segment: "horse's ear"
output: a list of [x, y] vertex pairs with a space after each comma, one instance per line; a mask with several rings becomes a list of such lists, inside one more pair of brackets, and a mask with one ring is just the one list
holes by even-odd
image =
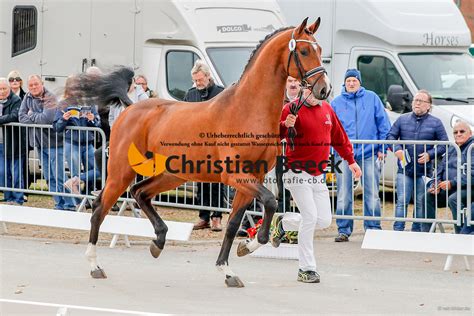
[[307, 25], [308, 17], [306, 17], [298, 28], [296, 32], [296, 34], [302, 34], [305, 29]]
[[310, 34], [315, 34], [318, 29], [320, 25], [321, 19], [319, 16], [318, 18], [313, 24], [308, 27], [308, 30], [312, 33]]

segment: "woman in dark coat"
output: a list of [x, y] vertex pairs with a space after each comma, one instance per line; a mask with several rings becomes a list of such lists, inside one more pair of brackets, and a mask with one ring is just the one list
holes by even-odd
[[[26, 138], [26, 129], [16, 126], [4, 126], [4, 124], [18, 122], [18, 114], [21, 103], [21, 99], [11, 90], [5, 79], [0, 79], [0, 104], [1, 110], [0, 121], [3, 137], [3, 151], [2, 160], [4, 160], [0, 168], [4, 170], [4, 174], [0, 182], [10, 188], [24, 188], [24, 180], [23, 173], [26, 167], [26, 147], [27, 143]], [[5, 201], [20, 204], [24, 203], [24, 196], [23, 192], [16, 192], [4, 191], [4, 197]]]

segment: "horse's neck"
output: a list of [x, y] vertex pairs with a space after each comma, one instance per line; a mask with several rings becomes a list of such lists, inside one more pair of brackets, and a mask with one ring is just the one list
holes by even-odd
[[248, 119], [254, 119], [259, 120], [263, 123], [267, 122], [273, 126], [279, 119], [281, 115], [282, 104], [286, 80], [286, 76], [282, 73], [286, 70], [277, 59], [273, 59], [269, 62], [265, 62], [256, 60], [253, 66], [244, 75], [239, 83], [239, 85], [235, 92], [238, 100], [245, 100], [244, 106]]

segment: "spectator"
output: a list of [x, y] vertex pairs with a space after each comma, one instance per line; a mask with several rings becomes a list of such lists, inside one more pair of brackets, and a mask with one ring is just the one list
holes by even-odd
[[[350, 140], [385, 140], [390, 128], [389, 118], [380, 99], [374, 92], [367, 90], [361, 86], [361, 75], [357, 69], [347, 69], [345, 76], [345, 82], [340, 95], [333, 100], [331, 104], [343, 126]], [[354, 153], [356, 162], [362, 166], [363, 174], [361, 183], [363, 187], [364, 203], [363, 207], [365, 216], [379, 217], [381, 213], [379, 194], [380, 165], [385, 155], [385, 148], [381, 145], [361, 145], [354, 145]], [[343, 161], [340, 165], [341, 173], [336, 173], [337, 185], [337, 206], [336, 211], [337, 215], [353, 215], [353, 184], [351, 174], [347, 162]], [[339, 235], [335, 238], [335, 242], [347, 242], [353, 230], [353, 219], [336, 219]], [[364, 229], [381, 229], [380, 220], [364, 220]], [[336, 160], [340, 160], [340, 156], [336, 156]]]
[[[211, 99], [223, 91], [223, 87], [215, 84], [211, 76], [209, 68], [203, 61], [197, 59], [191, 71], [191, 76], [195, 86], [191, 88], [185, 93], [184, 101], [191, 102], [199, 102], [206, 101]], [[201, 206], [213, 206], [215, 207], [224, 206], [224, 186], [217, 183], [202, 183], [198, 186], [197, 195], [198, 203], [202, 203]], [[211, 227], [212, 231], [222, 231], [222, 213], [216, 211], [211, 215], [210, 211], [206, 210], [201, 210], [199, 213], [200, 220], [194, 225], [194, 230], [204, 229]], [[210, 219], [212, 223], [210, 224]]]
[[[16, 70], [12, 70], [8, 75], [8, 79], [11, 89], [22, 101], [26, 93], [23, 89], [23, 82], [21, 74]], [[34, 148], [29, 144], [27, 144], [26, 156], [20, 161], [21, 165], [20, 169], [22, 173], [23, 177], [23, 183], [26, 189], [30, 187], [33, 182], [33, 177], [29, 177], [28, 166], [29, 156], [29, 152]], [[24, 199], [26, 203], [28, 197], [28, 193], [24, 193]]]
[[20, 73], [16, 70], [12, 70], [8, 75], [8, 79], [10, 86], [10, 87], [14, 94], [16, 94], [22, 101], [26, 93], [23, 89], [22, 84], [23, 86], [23, 82]]
[[[453, 219], [457, 220], [457, 204], [460, 203], [460, 209], [467, 208], [467, 195], [470, 194], [474, 205], [474, 190], [467, 191], [467, 176], [474, 180], [474, 149], [471, 153], [471, 174], [467, 175], [461, 171], [461, 179], [457, 178], [457, 170], [458, 166], [457, 159], [457, 152], [454, 147], [450, 147], [447, 154], [438, 166], [437, 172], [435, 180], [426, 193], [422, 197], [422, 201], [426, 200], [426, 204], [421, 202], [421, 213], [417, 213], [417, 218], [427, 218], [431, 219], [436, 218], [436, 206], [441, 207], [445, 207], [447, 203], [452, 213]], [[468, 123], [459, 119], [453, 127], [453, 131], [455, 142], [460, 148], [461, 152], [461, 164], [467, 164], [467, 159], [468, 149], [474, 142], [474, 138], [472, 132]], [[469, 234], [474, 233], [474, 226], [468, 226], [464, 220], [463, 226], [454, 226], [456, 233]], [[431, 223], [421, 223], [421, 231], [426, 232], [430, 231]], [[457, 186], [460, 182], [461, 190], [461, 201], [457, 201]], [[439, 196], [440, 191], [445, 191], [445, 197]]]
[[[50, 192], [64, 192], [63, 184], [64, 178], [64, 166], [63, 137], [62, 133], [53, 133], [50, 129], [44, 128], [31, 128], [30, 136], [29, 140], [37, 150], [44, 176], [48, 184]], [[40, 75], [32, 75], [28, 77], [28, 87], [29, 91], [22, 102], [19, 112], [19, 119], [20, 123], [29, 124], [52, 124], [54, 120], [57, 103], [56, 97], [44, 87]], [[55, 202], [55, 209], [75, 211], [75, 205], [74, 200], [70, 197], [55, 195], [53, 198]]]
[[[67, 180], [63, 185], [70, 191], [75, 194], [81, 194], [80, 188], [82, 183], [86, 184], [86, 193], [89, 194], [100, 174], [99, 169], [94, 162], [94, 132], [90, 131], [80, 131], [67, 129], [65, 133], [65, 154], [71, 173], [71, 179]], [[81, 104], [71, 97], [71, 91], [74, 87], [76, 78], [70, 76], [66, 82], [63, 98], [56, 111], [56, 116], [53, 125], [54, 130], [59, 133], [64, 132], [66, 126], [100, 127], [100, 119], [95, 106]], [[84, 172], [79, 172], [84, 169]]]
[[[141, 86], [135, 84], [134, 80], [132, 77], [132, 81], [129, 87], [128, 94], [128, 96], [133, 103], [138, 103], [136, 102], [140, 101], [148, 99], [148, 97], [141, 87]], [[109, 115], [109, 123], [111, 130], [115, 121], [121, 113], [125, 110], [126, 106], [122, 103], [119, 105], [114, 105], [116, 106], [111, 105]]]
[[[2, 125], [7, 123], [18, 122], [18, 112], [21, 104], [21, 100], [9, 87], [7, 79], [0, 77], [0, 126], [0, 140], [3, 140], [3, 144], [1, 144], [0, 163], [1, 177], [0, 181], [1, 185], [9, 188], [24, 189], [23, 169], [25, 167], [26, 151], [26, 132], [24, 128]], [[21, 205], [24, 201], [24, 196], [23, 192], [4, 191], [4, 201]]]
[[[299, 167], [296, 171], [291, 169], [284, 175], [285, 183], [297, 205], [300, 211], [301, 217], [298, 233], [298, 252], [299, 264], [298, 281], [308, 283], [320, 283], [320, 277], [317, 271], [313, 248], [314, 230], [326, 228], [331, 224], [332, 217], [329, 192], [325, 182], [325, 175], [322, 170], [327, 166], [320, 163], [328, 159], [331, 144], [348, 163], [349, 169], [356, 178], [361, 176], [360, 168], [354, 159], [352, 146], [340, 122], [328, 102], [316, 100], [309, 89], [303, 89], [305, 100], [297, 116], [290, 114], [291, 103], [286, 104], [281, 115], [280, 131], [281, 137], [287, 137], [289, 127], [295, 127], [300, 137], [296, 137], [294, 150], [287, 150], [288, 165], [309, 166], [322, 166], [317, 168]], [[272, 233], [271, 240], [272, 244], [279, 245], [274, 239], [281, 237]], [[307, 144], [324, 144], [317, 148], [307, 146]]]
[[158, 97], [156, 93], [148, 87], [148, 83], [147, 78], [143, 75], [137, 75], [135, 78], [135, 82], [136, 84], [141, 86], [144, 91], [149, 98], [156, 98]]
[[[402, 146], [397, 144], [394, 148], [394, 152], [398, 159], [398, 171], [396, 181], [397, 198], [395, 212], [395, 217], [404, 218], [407, 216], [407, 209], [413, 195], [414, 205], [414, 212], [417, 217], [421, 214], [421, 210], [425, 188], [425, 184], [422, 177], [431, 174], [432, 167], [431, 162], [436, 157], [440, 157], [446, 150], [445, 146], [436, 147], [432, 145], [418, 145], [416, 146], [410, 145]], [[441, 121], [437, 118], [428, 113], [431, 108], [432, 98], [428, 91], [424, 90], [420, 90], [415, 96], [412, 102], [412, 113], [407, 113], [400, 116], [394, 123], [387, 137], [388, 140], [430, 140], [447, 141], [448, 139], [445, 129]], [[405, 230], [405, 222], [401, 221], [395, 221], [393, 227], [394, 230], [401, 231]], [[412, 231], [420, 231], [420, 223], [413, 222]]]

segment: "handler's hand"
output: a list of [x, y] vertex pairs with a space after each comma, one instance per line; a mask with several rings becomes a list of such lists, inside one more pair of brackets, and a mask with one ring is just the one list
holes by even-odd
[[290, 114], [286, 117], [285, 124], [285, 125], [287, 128], [294, 127], [296, 120], [297, 116]]
[[358, 164], [356, 163], [352, 163], [354, 164], [349, 165], [349, 168], [353, 174], [354, 178], [358, 179], [359, 178], [361, 177], [362, 173], [362, 172]]

